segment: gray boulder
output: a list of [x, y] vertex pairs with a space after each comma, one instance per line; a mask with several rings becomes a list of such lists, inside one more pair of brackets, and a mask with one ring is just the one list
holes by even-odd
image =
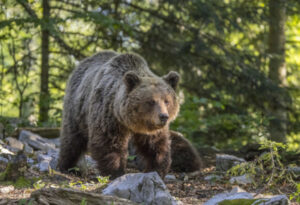
[[233, 167], [234, 166], [241, 163], [246, 162], [243, 158], [239, 158], [235, 156], [231, 155], [223, 154], [217, 154], [216, 157], [216, 170], [219, 171], [226, 171]]
[[105, 195], [112, 195], [131, 200], [138, 203], [142, 203], [146, 205], [173, 205], [178, 204], [173, 198], [168, 191], [166, 186], [162, 180], [156, 172], [151, 172], [149, 173], [145, 173], [127, 174], [120, 177], [111, 182], [108, 187], [104, 189], [102, 193]]
[[11, 137], [7, 137], [6, 139], [5, 137], [5, 140], [9, 145], [11, 147], [18, 150], [19, 151], [23, 150], [24, 146], [24, 144], [20, 141], [16, 139]]
[[31, 147], [26, 143], [24, 143], [24, 152], [27, 154], [34, 154], [34, 151], [32, 147]]
[[49, 140], [43, 138], [38, 135], [28, 131], [24, 130], [23, 129], [20, 133], [19, 138], [20, 141], [26, 143], [36, 150], [40, 150], [47, 151], [50, 149], [55, 149], [56, 147], [54, 143], [49, 141]]
[[12, 156], [16, 154], [5, 147], [3, 147], [5, 146], [0, 144], [0, 155], [6, 157], [8, 157], [10, 160]]
[[291, 172], [296, 175], [300, 175], [300, 167], [288, 167], [288, 171]]
[[213, 174], [211, 175], [205, 176], [204, 179], [205, 181], [214, 182], [219, 181], [224, 178], [223, 177], [223, 176]]
[[252, 177], [250, 175], [246, 174], [245, 174], [241, 176], [231, 177], [229, 181], [230, 181], [231, 184], [235, 184], [242, 185], [252, 184], [254, 182]]
[[46, 172], [50, 169], [48, 168], [55, 169], [56, 169], [58, 161], [59, 152], [58, 149], [49, 149], [47, 153], [48, 154], [44, 154], [40, 152], [37, 153], [37, 159], [38, 163], [39, 164], [35, 165], [39, 170], [39, 171], [44, 172]]
[[263, 198], [256, 201], [251, 205], [289, 205], [290, 203], [286, 195], [276, 195], [278, 196], [273, 196], [269, 198]]
[[174, 175], [169, 174], [165, 176], [164, 180], [167, 181], [176, 181], [176, 176]]
[[205, 201], [204, 205], [216, 205], [221, 202], [225, 200], [245, 199], [254, 199], [254, 198], [250, 193], [246, 192], [243, 190], [239, 188], [235, 188], [230, 191], [231, 192], [226, 192], [219, 194], [216, 195], [210, 199], [206, 202]]
[[249, 193], [242, 189], [238, 187], [234, 187], [230, 192], [226, 192], [219, 194], [216, 195], [206, 202], [205, 201], [204, 205], [217, 205], [221, 202], [228, 201], [228, 204], [236, 204], [267, 205], [287, 205], [290, 203], [286, 195], [278, 195], [274, 196], [270, 195], [269, 196], [265, 195], [259, 195], [255, 197], [253, 197], [257, 194], [253, 193]]

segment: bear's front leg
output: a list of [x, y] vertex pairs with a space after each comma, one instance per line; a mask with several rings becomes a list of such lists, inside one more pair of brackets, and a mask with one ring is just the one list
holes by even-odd
[[89, 146], [90, 151], [93, 159], [97, 162], [97, 166], [99, 171], [102, 176], [108, 176], [112, 179], [116, 178], [124, 174], [126, 166], [128, 153], [128, 141], [129, 137], [120, 133], [116, 133], [116, 130], [112, 131], [104, 132], [98, 131], [100, 132], [94, 132], [94, 134], [91, 138]]
[[148, 172], [153, 171], [157, 171], [158, 173], [162, 178], [163, 179], [168, 172], [171, 164], [170, 144], [169, 133], [169, 132], [160, 132], [154, 135], [148, 135], [136, 134], [133, 136], [134, 144], [136, 147], [138, 154], [139, 154], [144, 158], [146, 162], [146, 166], [145, 171]]

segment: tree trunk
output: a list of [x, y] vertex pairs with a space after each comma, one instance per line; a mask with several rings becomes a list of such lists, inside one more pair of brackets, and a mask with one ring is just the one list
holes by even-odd
[[[286, 76], [285, 53], [285, 31], [286, 9], [286, 5], [285, 0], [269, 0], [269, 10], [270, 14], [269, 19], [269, 53], [270, 57], [269, 68], [269, 77], [273, 82], [282, 87], [286, 87]], [[287, 113], [285, 109], [286, 105], [285, 98], [282, 93], [278, 93], [278, 96], [270, 102], [270, 110], [271, 114], [270, 127], [269, 126], [271, 140], [282, 142], [285, 142], [287, 115]]]
[[42, 47], [41, 64], [41, 74], [40, 78], [41, 78], [40, 90], [39, 111], [39, 121], [42, 122], [47, 122], [48, 120], [48, 114], [50, 101], [50, 97], [48, 84], [49, 78], [49, 31], [48, 26], [50, 15], [50, 11], [49, 0], [43, 0], [42, 4], [43, 8], [43, 22], [41, 27], [42, 31], [42, 42], [41, 49]]

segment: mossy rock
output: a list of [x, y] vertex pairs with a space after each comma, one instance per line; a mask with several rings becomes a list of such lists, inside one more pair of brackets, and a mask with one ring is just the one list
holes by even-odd
[[234, 199], [232, 200], [225, 200], [221, 202], [218, 203], [218, 205], [250, 205], [257, 201], [262, 200], [260, 199]]

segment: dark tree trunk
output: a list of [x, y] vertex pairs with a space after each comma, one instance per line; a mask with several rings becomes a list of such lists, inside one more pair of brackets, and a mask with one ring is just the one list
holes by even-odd
[[[269, 52], [270, 56], [269, 69], [269, 76], [272, 81], [278, 85], [282, 87], [286, 87], [286, 76], [285, 53], [285, 31], [286, 9], [286, 5], [285, 0], [269, 0], [269, 10], [270, 14], [269, 21]], [[283, 142], [285, 141], [287, 116], [287, 113], [285, 109], [286, 105], [285, 99], [284, 95], [279, 93], [277, 97], [270, 102], [271, 121], [270, 122], [270, 133], [271, 139], [276, 141]]]
[[43, 10], [43, 22], [41, 27], [42, 31], [42, 42], [41, 49], [42, 47], [41, 66], [41, 73], [40, 80], [41, 78], [40, 90], [39, 111], [39, 120], [40, 122], [44, 122], [48, 121], [48, 114], [50, 101], [50, 97], [48, 84], [49, 78], [49, 30], [48, 26], [50, 15], [50, 11], [49, 0], [43, 0], [42, 4]]

